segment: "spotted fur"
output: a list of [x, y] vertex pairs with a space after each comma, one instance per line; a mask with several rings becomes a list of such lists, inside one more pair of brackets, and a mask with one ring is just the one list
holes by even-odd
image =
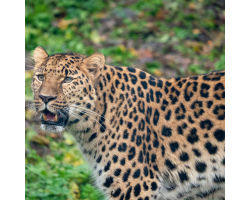
[[[52, 113], [60, 109], [68, 109], [69, 115], [66, 127], [74, 136], [84, 157], [89, 163], [93, 170], [97, 186], [106, 194], [109, 199], [125, 200], [132, 199], [143, 200], [156, 199], [160, 200], [167, 199], [175, 200], [208, 199], [224, 199], [225, 185], [225, 71], [212, 72], [204, 75], [166, 79], [162, 78], [156, 78], [139, 69], [123, 67], [115, 67], [106, 65], [102, 54], [94, 54], [89, 57], [74, 53], [49, 55], [39, 46], [35, 51], [34, 55], [36, 63], [32, 86], [34, 95], [34, 102], [39, 113], [45, 109], [45, 104], [38, 95], [56, 96], [54, 100], [47, 103], [47, 107]], [[73, 81], [67, 84], [62, 82], [66, 76], [74, 77]], [[39, 81], [36, 76], [43, 73], [44, 81]], [[47, 130], [51, 130], [51, 126], [42, 127]]]

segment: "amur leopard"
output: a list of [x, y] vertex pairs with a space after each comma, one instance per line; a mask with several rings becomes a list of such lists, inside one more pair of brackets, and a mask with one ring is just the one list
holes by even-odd
[[126, 200], [130, 199], [143, 200], [155, 199], [160, 200], [225, 199], [225, 71], [217, 71], [202, 75], [190, 77], [182, 77], [167, 79], [154, 77], [140, 69], [123, 67], [116, 67], [105, 64], [105, 57], [99, 53], [95, 53], [88, 57], [75, 53], [60, 53], [49, 56], [43, 48], [37, 47], [34, 52], [35, 68], [32, 85], [35, 105], [37, 112], [41, 113], [41, 128], [47, 131], [61, 132], [66, 128], [75, 138], [85, 160], [89, 162], [96, 180], [96, 184], [104, 193], [108, 199]]

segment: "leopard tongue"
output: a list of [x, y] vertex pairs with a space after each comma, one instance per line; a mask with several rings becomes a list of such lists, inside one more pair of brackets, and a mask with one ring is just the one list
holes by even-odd
[[45, 112], [47, 113], [43, 113], [43, 119], [46, 121], [57, 121], [58, 119], [57, 113], [56, 115], [51, 114], [53, 113]]

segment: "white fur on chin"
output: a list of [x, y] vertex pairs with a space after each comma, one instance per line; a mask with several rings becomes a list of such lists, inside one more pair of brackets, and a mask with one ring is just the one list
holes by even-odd
[[60, 126], [50, 125], [45, 124], [41, 124], [41, 129], [47, 132], [52, 132], [56, 133], [64, 131], [64, 127]]

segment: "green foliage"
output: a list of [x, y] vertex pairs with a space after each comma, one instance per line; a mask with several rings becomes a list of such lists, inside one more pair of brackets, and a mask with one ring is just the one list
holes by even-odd
[[103, 48], [99, 49], [99, 52], [103, 53], [106, 56], [111, 56], [111, 57], [113, 61], [114, 65], [119, 65], [119, 63], [123, 63], [124, 66], [129, 66], [130, 64], [129, 59], [130, 61], [133, 57], [132, 53], [125, 49], [124, 46], [117, 46], [117, 47]]
[[[171, 0], [139, 0], [129, 3], [124, 0], [119, 1], [101, 0], [84, 1], [78, 0], [62, 0], [58, 1], [52, 0], [38, 0], [36, 1], [26, 0], [25, 9], [26, 7], [25, 19], [26, 23], [25, 32], [25, 41], [26, 51], [33, 51], [37, 45], [44, 47], [49, 54], [71, 51], [88, 55], [94, 52], [102, 52], [106, 57], [109, 56], [109, 64], [114, 65], [121, 65], [125, 66], [130, 65], [139, 59], [143, 59], [140, 54], [134, 53], [145, 44], [157, 46], [148, 50], [158, 55], [150, 58], [152, 62], [169, 53], [174, 53], [190, 59], [192, 66], [198, 59], [201, 70], [210, 71], [215, 69], [224, 69], [222, 57], [225, 55], [224, 38], [225, 23], [224, 22], [224, 4], [221, 0], [219, 4], [216, 0], [202, 0], [198, 1], [194, 0], [187, 1], [183, 0], [169, 1]], [[194, 67], [184, 68], [180, 63], [176, 63], [172, 70], [189, 74], [195, 72], [187, 70]], [[161, 66], [169, 67], [169, 65], [161, 61]], [[211, 61], [211, 66], [207, 67], [206, 62]], [[132, 44], [133, 52], [128, 42]], [[123, 50], [120, 48], [123, 44]]]
[[85, 184], [87, 185], [82, 185], [81, 188], [81, 197], [84, 199], [95, 199], [99, 200], [100, 198], [103, 199], [103, 197], [101, 196], [99, 191], [94, 187], [90, 184]]
[[51, 199], [67, 199], [71, 200], [81, 199], [100, 200], [104, 200], [103, 195], [95, 188], [91, 186], [92, 182], [91, 177], [91, 172], [88, 165], [83, 161], [82, 156], [77, 147], [74, 140], [71, 135], [64, 133], [65, 139], [57, 142], [52, 139], [53, 138], [46, 137], [49, 141], [50, 154], [43, 157], [39, 156], [35, 150], [31, 148], [30, 143], [36, 134], [37, 133], [28, 129], [26, 132], [26, 150], [28, 150], [25, 160], [26, 163], [25, 168], [25, 186], [26, 198], [27, 200], [40, 199], [44, 200]]
[[146, 62], [147, 71], [152, 74], [154, 74], [154, 71], [160, 68], [160, 63], [156, 61], [155, 62], [147, 63]]
[[189, 66], [189, 70], [195, 74], [204, 74], [208, 72], [204, 70], [203, 70], [201, 66], [199, 65], [197, 65], [193, 64]]
[[224, 70], [225, 68], [225, 55], [221, 55], [219, 60], [215, 63], [215, 69], [218, 70]]
[[31, 77], [27, 77], [26, 79], [25, 77], [25, 96], [27, 99], [31, 99], [32, 97], [31, 84], [32, 80]]

